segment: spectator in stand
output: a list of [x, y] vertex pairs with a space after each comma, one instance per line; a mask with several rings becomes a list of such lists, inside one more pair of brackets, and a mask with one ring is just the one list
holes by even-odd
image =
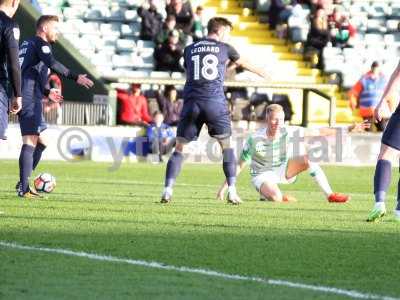
[[205, 28], [207, 28], [203, 25], [207, 23], [206, 22], [203, 15], [203, 8], [202, 6], [198, 6], [195, 13], [193, 27], [193, 32], [194, 40], [197, 40], [205, 36]]
[[148, 140], [151, 151], [151, 153], [158, 156], [159, 162], [163, 162], [162, 155], [165, 155], [172, 151], [172, 150], [175, 145], [176, 140], [175, 135], [171, 128], [168, 125], [164, 123], [164, 115], [160, 112], [156, 112], [154, 115], [154, 122], [147, 129], [146, 135]]
[[176, 27], [176, 21], [175, 16], [171, 15], [168, 15], [165, 21], [162, 26], [160, 31], [157, 35], [155, 39], [156, 44], [159, 45], [163, 44], [164, 42], [168, 40], [168, 37], [171, 32], [175, 30], [179, 33], [179, 42], [182, 47], [184, 47], [187, 41], [186, 36], [181, 30], [177, 30]]
[[154, 40], [161, 30], [162, 24], [162, 15], [157, 12], [157, 8], [153, 0], [146, 0], [137, 10], [138, 15], [141, 17], [141, 27], [140, 38], [143, 40]]
[[187, 35], [191, 34], [192, 28], [193, 26], [194, 16], [190, 1], [187, 1], [183, 2], [183, 0], [167, 0], [166, 11], [167, 15], [174, 15], [176, 19], [176, 25], [177, 29], [181, 29], [184, 33], [189, 34]]
[[334, 9], [332, 14], [328, 17], [328, 21], [330, 30], [332, 45], [335, 47], [341, 47], [339, 48], [349, 47], [348, 42], [350, 38], [355, 36], [356, 32], [356, 28], [350, 24], [349, 20], [345, 14], [343, 14], [341, 6], [336, 6]]
[[296, 4], [296, 0], [271, 0], [270, 5], [268, 12], [268, 20], [270, 28], [271, 29], [276, 29], [276, 26], [287, 21], [291, 13], [291, 11], [292, 5]]
[[[370, 71], [363, 75], [357, 83], [353, 87], [350, 92], [350, 105], [353, 110], [359, 108], [360, 115], [363, 119], [368, 121], [372, 123], [374, 111], [382, 96], [387, 82], [387, 79], [381, 71], [379, 63], [377, 61], [373, 61]], [[383, 119], [377, 123], [377, 129], [382, 132], [386, 126], [388, 119]]]
[[38, 1], [36, 0], [30, 0], [30, 2], [35, 9], [39, 12], [40, 12], [41, 14], [42, 10]]
[[183, 50], [179, 43], [179, 33], [177, 30], [173, 30], [168, 36], [168, 40], [161, 45], [156, 48], [154, 53], [155, 65], [155, 70], [159, 71], [180, 72], [184, 72], [184, 70], [180, 63], [180, 61], [183, 55]]
[[147, 99], [143, 96], [141, 92], [141, 88], [140, 84], [131, 84], [131, 90], [127, 91], [122, 89], [117, 89], [117, 99], [119, 104], [118, 117], [118, 124], [130, 125], [147, 126], [152, 120], [152, 119], [148, 112], [148, 108]]
[[315, 52], [316, 54], [317, 61], [312, 61], [318, 68], [323, 69], [324, 66], [323, 61], [323, 55], [322, 57], [323, 50], [330, 41], [330, 34], [328, 26], [328, 21], [327, 16], [324, 9], [318, 9], [314, 17], [312, 17], [311, 26], [310, 30], [308, 34], [306, 43], [305, 48], [306, 53]]
[[167, 125], [172, 126], [176, 126], [179, 120], [183, 105], [183, 100], [178, 98], [178, 93], [174, 85], [166, 85], [165, 89], [163, 94], [159, 94], [157, 98], [157, 102], [164, 117], [164, 121]]

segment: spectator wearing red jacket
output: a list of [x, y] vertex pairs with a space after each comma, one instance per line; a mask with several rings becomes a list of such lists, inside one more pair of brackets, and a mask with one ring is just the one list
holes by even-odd
[[149, 116], [147, 99], [143, 96], [141, 92], [141, 88], [140, 84], [131, 84], [131, 90], [128, 91], [120, 89], [117, 89], [117, 99], [119, 104], [118, 119], [118, 124], [131, 125], [147, 126], [152, 120], [150, 114]]

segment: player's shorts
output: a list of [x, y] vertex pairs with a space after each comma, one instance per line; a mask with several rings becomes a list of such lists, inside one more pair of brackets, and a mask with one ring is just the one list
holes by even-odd
[[0, 139], [4, 139], [3, 140], [7, 139], [6, 134], [5, 136], [8, 125], [8, 121], [9, 105], [9, 96], [6, 89], [7, 84], [3, 81], [0, 81]]
[[43, 111], [42, 96], [40, 92], [36, 92], [36, 94], [33, 89], [31, 91], [23, 90], [22, 109], [19, 114], [19, 120], [21, 132], [21, 136], [30, 135], [40, 135], [40, 133], [48, 127], [44, 119], [43, 115]]
[[382, 143], [395, 149], [400, 150], [400, 113], [397, 109], [391, 116], [382, 136]]
[[183, 106], [177, 130], [177, 137], [182, 139], [188, 142], [197, 140], [203, 125], [206, 124], [208, 128], [208, 132], [210, 136], [219, 139], [227, 138], [231, 136], [231, 123], [230, 114], [226, 102], [204, 101], [186, 100]]
[[286, 174], [288, 162], [286, 162], [280, 166], [272, 169], [273, 170], [267, 171], [266, 171], [260, 174], [253, 177], [252, 176], [251, 182], [258, 192], [260, 192], [261, 187], [263, 183], [285, 184], [290, 184], [295, 182], [297, 178], [296, 176], [292, 177], [288, 179], [286, 178]]

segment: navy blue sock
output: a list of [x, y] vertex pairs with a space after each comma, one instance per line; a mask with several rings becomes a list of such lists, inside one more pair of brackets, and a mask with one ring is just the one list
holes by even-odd
[[400, 178], [398, 182], [397, 197], [397, 203], [396, 210], [400, 211]]
[[33, 155], [35, 148], [35, 147], [25, 144], [23, 144], [21, 150], [19, 159], [20, 177], [21, 191], [25, 193], [29, 190], [29, 177], [31, 176], [33, 164]]
[[385, 200], [386, 192], [391, 182], [391, 162], [387, 160], [384, 160], [380, 159], [382, 160], [378, 160], [375, 171], [374, 180], [374, 189], [375, 201], [378, 202], [382, 202]]
[[172, 187], [174, 183], [180, 172], [183, 160], [183, 156], [182, 153], [175, 151], [171, 156], [168, 161], [166, 170], [165, 187]]
[[33, 155], [33, 168], [31, 169], [35, 170], [37, 166], [41, 159], [43, 151], [47, 148], [46, 147], [44, 144], [40, 143], [38, 143], [35, 148]]
[[223, 169], [226, 179], [228, 186], [230, 186], [235, 185], [236, 181], [236, 159], [234, 151], [232, 148], [228, 148], [223, 150]]

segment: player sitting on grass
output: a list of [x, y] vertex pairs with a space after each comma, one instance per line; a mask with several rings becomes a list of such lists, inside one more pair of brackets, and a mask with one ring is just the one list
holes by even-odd
[[[250, 172], [252, 177], [251, 182], [260, 194], [262, 200], [267, 200], [279, 202], [287, 202], [296, 200], [294, 197], [282, 194], [277, 184], [286, 184], [293, 183], [299, 173], [308, 170], [310, 175], [321, 189], [329, 202], [343, 203], [349, 200], [349, 196], [342, 194], [333, 192], [323, 171], [317, 163], [310, 161], [307, 155], [295, 154], [300, 151], [295, 142], [296, 138], [300, 142], [304, 137], [333, 135], [336, 129], [328, 128], [319, 129], [317, 134], [313, 134], [304, 130], [304, 128], [295, 126], [285, 126], [284, 121], [285, 115], [282, 106], [276, 104], [272, 104], [267, 107], [266, 114], [266, 128], [259, 129], [249, 137], [243, 149], [237, 169], [237, 176], [241, 172], [247, 162], [250, 162]], [[227, 187], [226, 182], [220, 187], [217, 197], [222, 200], [224, 196]], [[356, 125], [350, 126], [349, 130], [366, 128], [370, 124], [363, 123]]]

